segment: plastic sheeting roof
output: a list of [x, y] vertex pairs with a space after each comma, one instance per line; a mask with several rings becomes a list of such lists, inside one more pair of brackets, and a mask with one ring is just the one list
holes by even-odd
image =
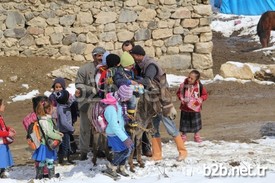
[[215, 6], [220, 8], [221, 13], [229, 14], [244, 15], [260, 15], [267, 11], [275, 11], [275, 0], [215, 0], [211, 0], [211, 3], [214, 3]]

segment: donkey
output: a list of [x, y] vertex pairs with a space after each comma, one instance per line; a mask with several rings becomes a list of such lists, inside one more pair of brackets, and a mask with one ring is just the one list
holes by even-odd
[[274, 30], [275, 30], [275, 11], [268, 11], [264, 13], [261, 16], [257, 25], [257, 35], [259, 36], [260, 40], [260, 42], [263, 48], [268, 47], [270, 39], [271, 31]]
[[[146, 131], [152, 134], [154, 132], [152, 128], [152, 118], [157, 114], [162, 113], [163, 115], [172, 119], [176, 119], [177, 112], [172, 102], [172, 96], [168, 89], [168, 84], [166, 78], [166, 73], [161, 77], [159, 82], [154, 80], [150, 84], [149, 89], [141, 96], [137, 105], [137, 111], [136, 118], [138, 122], [138, 127], [132, 127], [126, 126], [126, 129], [131, 137], [131, 138], [136, 144], [136, 151], [137, 161], [140, 167], [145, 167], [141, 157], [142, 153], [142, 135], [144, 131]], [[130, 168], [130, 172], [135, 172], [133, 163], [134, 149], [130, 155], [128, 161]]]

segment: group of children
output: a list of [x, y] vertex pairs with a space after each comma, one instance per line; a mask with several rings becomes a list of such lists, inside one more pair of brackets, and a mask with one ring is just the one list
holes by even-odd
[[[96, 80], [99, 91], [99, 95], [106, 104], [112, 103], [114, 105], [107, 108], [104, 115], [106, 119], [109, 123], [106, 131], [108, 138], [108, 144], [115, 152], [113, 161], [107, 167], [107, 173], [117, 176], [117, 171], [126, 176], [128, 175], [125, 171], [125, 162], [133, 147], [133, 143], [130, 139], [125, 131], [124, 124], [127, 123], [133, 126], [136, 126], [134, 118], [126, 117], [130, 115], [134, 116], [135, 112], [137, 97], [144, 92], [143, 86], [138, 83], [139, 78], [135, 74], [133, 70], [135, 62], [132, 56], [126, 51], [120, 56], [107, 52], [104, 56], [102, 64], [97, 67], [99, 75]], [[74, 98], [66, 89], [64, 78], [56, 78], [52, 86], [54, 92], [48, 97], [38, 97], [34, 103], [34, 111], [45, 136], [42, 140], [40, 147], [33, 152], [32, 159], [35, 160], [36, 178], [41, 179], [45, 177], [51, 178], [60, 176], [55, 173], [54, 162], [58, 157], [59, 164], [74, 164], [70, 157], [71, 152], [71, 142], [73, 138], [74, 129], [73, 124], [76, 119], [72, 119], [72, 114], [71, 107], [74, 102]], [[181, 136], [184, 142], [187, 138], [186, 133], [194, 133], [194, 139], [197, 143], [202, 141], [199, 132], [202, 128], [201, 115], [201, 110], [202, 102], [206, 100], [208, 96], [206, 89], [200, 82], [200, 73], [196, 70], [192, 70], [180, 86], [177, 92], [178, 97], [181, 102], [180, 109], [181, 109], [180, 126]], [[0, 167], [0, 178], [5, 178], [5, 169], [13, 164], [12, 156], [8, 146], [12, 141], [16, 133], [14, 129], [6, 126], [3, 118], [0, 114], [0, 152], [1, 156]], [[47, 143], [47, 138], [51, 138], [61, 142], [59, 150], [50, 148]], [[0, 98], [0, 112], [4, 112], [5, 108], [4, 101]], [[117, 94], [108, 95], [109, 92], [114, 92]], [[126, 107], [128, 115], [124, 115]], [[123, 123], [118, 123], [118, 121], [123, 121]], [[123, 106], [126, 102], [127, 106]]]

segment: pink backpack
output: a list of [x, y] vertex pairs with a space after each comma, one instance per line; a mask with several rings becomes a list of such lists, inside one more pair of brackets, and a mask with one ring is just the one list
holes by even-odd
[[28, 126], [32, 123], [35, 123], [33, 122], [37, 121], [37, 115], [33, 112], [29, 113], [26, 117], [25, 116], [22, 122], [24, 127], [26, 131], [28, 130]]

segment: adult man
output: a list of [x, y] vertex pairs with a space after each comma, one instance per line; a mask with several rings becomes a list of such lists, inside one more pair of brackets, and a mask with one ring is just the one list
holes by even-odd
[[[161, 142], [159, 130], [160, 121], [162, 121], [169, 135], [171, 135], [174, 139], [175, 143], [176, 143], [179, 154], [177, 160], [180, 161], [186, 158], [187, 154], [186, 147], [185, 149], [184, 143], [176, 126], [174, 121], [173, 121], [169, 118], [164, 116], [161, 114], [157, 114], [157, 116], [153, 118], [153, 124], [156, 131], [152, 138], [152, 148], [153, 152], [152, 159], [155, 160], [161, 160], [162, 158]], [[160, 80], [160, 78], [164, 73], [163, 71], [156, 61], [155, 61], [151, 58], [147, 56], [144, 50], [140, 45], [137, 45], [133, 47], [133, 48], [130, 52], [138, 65], [141, 69], [141, 75], [144, 79], [143, 78], [142, 83], [145, 87], [148, 87], [150, 80], [154, 79], [158, 81]]]
[[80, 156], [80, 160], [86, 160], [87, 158], [87, 154], [89, 151], [90, 140], [91, 132], [91, 124], [88, 118], [87, 111], [89, 107], [90, 101], [96, 96], [97, 92], [95, 79], [96, 71], [96, 66], [102, 62], [102, 58], [103, 54], [107, 51], [104, 48], [100, 47], [96, 47], [92, 52], [93, 62], [90, 62], [80, 67], [77, 73], [75, 84], [76, 86], [76, 90], [75, 95], [77, 98], [80, 115], [80, 128], [79, 147], [81, 155]]
[[122, 46], [122, 50], [125, 51], [129, 52], [129, 51], [135, 46], [133, 41], [129, 40], [127, 40], [123, 42]]

